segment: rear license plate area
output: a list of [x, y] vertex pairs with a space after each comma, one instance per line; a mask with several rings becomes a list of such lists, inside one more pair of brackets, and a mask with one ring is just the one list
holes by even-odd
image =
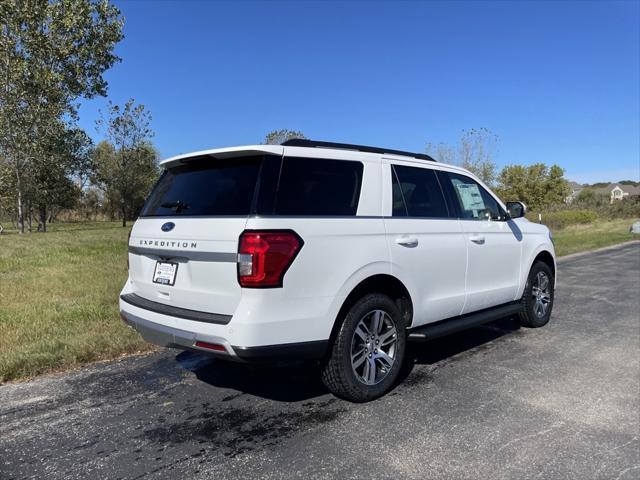
[[170, 262], [157, 261], [154, 271], [153, 279], [153, 283], [162, 284], [160, 285], [174, 286], [176, 277], [178, 267], [178, 263]]

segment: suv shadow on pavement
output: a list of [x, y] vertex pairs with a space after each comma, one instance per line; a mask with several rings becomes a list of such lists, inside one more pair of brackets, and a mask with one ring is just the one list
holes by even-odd
[[[308, 400], [330, 394], [319, 378], [319, 366], [309, 363], [302, 363], [291, 365], [272, 365], [246, 364], [222, 361], [197, 352], [185, 351], [176, 356], [177, 362], [184, 368], [194, 373], [199, 380], [214, 387], [239, 391], [238, 395], [246, 394], [281, 402], [296, 402]], [[396, 386], [409, 377], [416, 365], [433, 365], [446, 361], [452, 357], [479, 347], [487, 346], [496, 339], [517, 331], [520, 327], [517, 319], [513, 317], [499, 320], [435, 340], [423, 343], [410, 343], [401, 373]], [[232, 394], [229, 398], [237, 396]]]
[[216, 359], [196, 352], [184, 351], [177, 355], [176, 359], [183, 367], [193, 372], [199, 380], [215, 387], [235, 390], [242, 394], [246, 394], [282, 402], [296, 402], [306, 400], [328, 394], [328, 391], [321, 382], [316, 364], [303, 363], [287, 365], [259, 364], [250, 364], [238, 363]]

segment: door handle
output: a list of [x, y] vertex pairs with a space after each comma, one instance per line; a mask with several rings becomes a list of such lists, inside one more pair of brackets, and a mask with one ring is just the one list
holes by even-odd
[[474, 234], [469, 237], [469, 240], [474, 243], [481, 245], [485, 243], [485, 236], [480, 234]]
[[417, 237], [398, 237], [400, 238], [396, 238], [395, 243], [399, 245], [407, 247], [412, 248], [417, 246], [419, 242]]

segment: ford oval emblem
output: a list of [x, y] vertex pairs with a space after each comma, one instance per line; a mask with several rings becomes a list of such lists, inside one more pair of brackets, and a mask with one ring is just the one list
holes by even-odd
[[168, 232], [172, 230], [175, 226], [176, 225], [172, 222], [166, 222], [168, 223], [164, 223], [161, 227], [161, 230], [164, 232]]

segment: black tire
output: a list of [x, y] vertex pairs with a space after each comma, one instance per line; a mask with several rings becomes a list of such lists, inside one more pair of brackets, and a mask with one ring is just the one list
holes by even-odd
[[[532, 266], [529, 274], [522, 299], [523, 309], [519, 315], [520, 325], [524, 327], [533, 328], [538, 328], [546, 325], [549, 321], [553, 307], [555, 278], [551, 269], [546, 263], [539, 261]], [[547, 293], [548, 295], [548, 302], [545, 312], [541, 315], [540, 307], [537, 303], [536, 297], [534, 290], [538, 282], [537, 278], [539, 274], [546, 276], [548, 283]]]
[[[357, 301], [340, 321], [340, 327], [330, 348], [328, 357], [322, 368], [321, 377], [324, 384], [333, 394], [340, 398], [354, 402], [366, 402], [382, 396], [393, 387], [399, 375], [406, 351], [406, 326], [403, 316], [395, 302], [385, 294], [373, 293], [364, 296]], [[395, 335], [389, 338], [395, 338], [393, 362], [390, 368], [386, 369], [383, 364], [376, 363], [375, 354], [373, 361], [365, 358], [363, 362], [369, 362], [369, 370], [371, 364], [379, 366], [374, 369], [374, 378], [379, 371], [382, 379], [374, 384], [364, 384], [352, 366], [352, 347], [359, 342], [363, 343], [360, 347], [365, 348], [365, 343], [360, 337], [356, 337], [356, 329], [374, 311], [381, 311], [389, 317], [384, 317], [386, 332], [391, 332], [391, 321], [395, 327]], [[384, 333], [376, 337], [367, 348], [373, 348], [378, 338], [382, 340]]]

